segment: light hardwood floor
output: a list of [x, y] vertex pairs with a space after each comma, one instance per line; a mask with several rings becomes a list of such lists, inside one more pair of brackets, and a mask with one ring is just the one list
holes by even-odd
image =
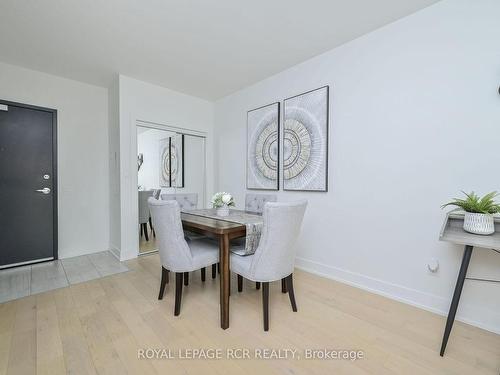
[[156, 238], [151, 234], [149, 238], [149, 241], [146, 241], [144, 237], [140, 237], [139, 244], [139, 253], [145, 253], [153, 251], [158, 250], [158, 247], [156, 242]]
[[[443, 317], [339, 283], [300, 271], [294, 275], [298, 312], [292, 313], [287, 295], [280, 293], [280, 283], [272, 284], [270, 296], [270, 332], [262, 332], [261, 295], [250, 282], [245, 282], [243, 293], [236, 293], [236, 279], [232, 280], [231, 311], [231, 326], [226, 332], [219, 328], [218, 279], [212, 280], [208, 271], [206, 283], [201, 284], [199, 272], [191, 273], [189, 286], [184, 288], [181, 316], [173, 317], [173, 283], [168, 284], [163, 302], [157, 300], [160, 272], [158, 255], [150, 255], [126, 263], [131, 271], [0, 304], [0, 374], [214, 374], [484, 374], [498, 374], [500, 366], [500, 336], [457, 322], [449, 342], [446, 356], [442, 359], [438, 353], [444, 322]], [[250, 348], [297, 349], [300, 353], [309, 348], [348, 349], [363, 350], [366, 358], [352, 362], [345, 360], [207, 360], [168, 359], [152, 360], [138, 359], [137, 351], [142, 348], [188, 349], [203, 348]]]

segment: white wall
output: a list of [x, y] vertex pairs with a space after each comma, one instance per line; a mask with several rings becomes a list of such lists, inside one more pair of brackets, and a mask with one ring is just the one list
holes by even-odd
[[214, 183], [213, 171], [214, 161], [213, 139], [214, 113], [214, 106], [211, 102], [120, 75], [119, 80], [120, 146], [120, 201], [121, 233], [120, 256], [122, 260], [136, 257], [138, 249], [137, 198], [137, 177], [136, 128], [137, 120], [206, 133], [207, 161], [207, 194], [212, 194]]
[[108, 145], [108, 106], [106, 89], [6, 64], [0, 63], [0, 98], [7, 100], [57, 109], [58, 113], [58, 225], [59, 257], [63, 258], [109, 249]]
[[120, 258], [121, 238], [121, 229], [120, 184], [120, 129], [119, 96], [119, 80], [117, 76], [111, 84], [108, 90], [108, 101], [109, 125], [108, 129], [109, 141], [109, 219], [110, 241], [110, 250], [114, 253], [116, 257]]
[[[463, 190], [483, 192], [500, 189], [499, 183], [500, 97], [497, 92], [500, 81], [500, 22], [500, 2], [493, 0], [448, 0], [444, 1], [285, 71], [218, 101], [215, 110], [217, 149], [216, 169], [218, 173], [217, 189], [234, 193], [237, 203], [243, 204], [245, 191], [246, 111], [323, 85], [330, 84], [330, 152], [329, 157], [330, 191], [326, 193], [279, 192], [280, 201], [307, 198], [309, 202], [298, 251], [298, 266], [441, 313], [447, 312], [462, 257], [461, 247], [439, 242], [438, 236], [444, 213], [439, 206]], [[458, 315], [460, 319], [500, 333], [500, 303], [498, 285], [467, 281]], [[469, 270], [469, 275], [500, 278], [500, 256], [485, 249], [476, 249]], [[432, 258], [438, 258], [442, 267], [437, 274], [427, 273], [426, 264]]]

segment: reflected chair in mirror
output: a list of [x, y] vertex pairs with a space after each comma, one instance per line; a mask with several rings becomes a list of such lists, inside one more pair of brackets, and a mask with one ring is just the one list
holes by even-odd
[[266, 202], [277, 202], [277, 195], [273, 194], [254, 194], [248, 193], [245, 197], [245, 211], [252, 213], [257, 213], [262, 214], [264, 206]]
[[147, 224], [150, 219], [150, 214], [148, 204], [148, 200], [153, 194], [153, 190], [146, 191], [138, 191], [138, 211], [140, 230], [140, 237], [144, 234], [146, 241], [149, 241], [149, 238]]
[[150, 198], [148, 202], [155, 227], [156, 228], [160, 259], [162, 267], [162, 273], [159, 296], [159, 301], [163, 298], [165, 287], [168, 282], [170, 271], [175, 273], [175, 300], [174, 315], [177, 316], [180, 314], [183, 280], [185, 285], [186, 279], [186, 275], [190, 272], [201, 269], [201, 273], [202, 281], [205, 282], [205, 267], [212, 266], [218, 262], [219, 256], [219, 248], [217, 242], [204, 239], [185, 241], [180, 214], [181, 212], [178, 202], [174, 200], [157, 200]]
[[154, 199], [158, 200], [160, 199], [161, 189], [153, 189], [153, 197]]
[[[153, 189], [153, 193], [152, 197], [157, 200], [159, 200], [160, 199], [161, 189]], [[156, 235], [152, 222], [151, 216], [150, 215], [149, 221], [150, 227], [154, 237], [156, 237]]]
[[263, 227], [259, 244], [253, 255], [241, 256], [232, 253], [230, 258], [231, 270], [238, 275], [238, 292], [242, 292], [243, 278], [262, 284], [262, 294], [264, 325], [264, 331], [269, 331], [269, 282], [282, 280], [282, 292], [288, 292], [292, 310], [297, 311], [293, 285], [293, 275], [296, 251], [296, 245], [308, 201], [303, 200], [296, 202], [269, 202], [264, 205], [263, 214]]

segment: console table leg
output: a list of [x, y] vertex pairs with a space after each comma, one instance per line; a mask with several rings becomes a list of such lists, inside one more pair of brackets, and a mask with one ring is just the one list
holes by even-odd
[[444, 333], [440, 352], [440, 356], [443, 356], [445, 351], [449, 336], [453, 325], [461, 294], [463, 287], [472, 253], [473, 246], [466, 245], [465, 247], [461, 265], [451, 304], [448, 315], [445, 329]]

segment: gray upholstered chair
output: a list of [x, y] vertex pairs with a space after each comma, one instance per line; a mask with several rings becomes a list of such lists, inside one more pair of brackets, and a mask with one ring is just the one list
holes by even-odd
[[[161, 194], [161, 200], [174, 200], [178, 202], [181, 210], [189, 210], [197, 208], [198, 198], [198, 194], [194, 193], [189, 193], [185, 194]], [[196, 240], [202, 238], [207, 238], [205, 236], [195, 233], [189, 231], [185, 231], [185, 238], [188, 240]]]
[[252, 194], [248, 193], [245, 197], [245, 210], [249, 212], [262, 213], [265, 202], [276, 202], [278, 197], [274, 194]]
[[194, 193], [189, 193], [187, 194], [161, 194], [161, 199], [164, 200], [176, 200], [179, 204], [181, 210], [197, 209], [198, 199], [198, 194]]
[[201, 239], [187, 242], [184, 237], [180, 213], [180, 207], [176, 200], [157, 200], [150, 198], [148, 202], [151, 213], [156, 230], [160, 257], [162, 268], [162, 273], [159, 296], [158, 299], [162, 299], [169, 276], [169, 271], [175, 272], [176, 278], [176, 286], [174, 316], [180, 315], [180, 308], [182, 292], [183, 278], [185, 286], [187, 284], [187, 277], [189, 272], [201, 269], [201, 273], [202, 281], [205, 281], [205, 267], [212, 265], [212, 277], [215, 278], [215, 265], [219, 260], [219, 251], [217, 242]]
[[259, 245], [254, 254], [247, 256], [241, 256], [231, 253], [231, 270], [238, 275], [238, 292], [242, 291], [243, 278], [263, 284], [262, 288], [264, 321], [264, 330], [268, 332], [269, 326], [269, 282], [281, 280], [282, 284], [282, 292], [288, 292], [293, 311], [297, 311], [293, 287], [293, 274], [296, 250], [295, 245], [300, 232], [302, 222], [307, 204], [306, 200], [295, 202], [282, 202], [278, 203], [270, 202], [265, 204], [263, 212], [263, 227]]
[[[247, 193], [245, 197], [245, 211], [251, 213], [262, 214], [264, 206], [266, 202], [276, 202], [278, 197], [274, 194], [257, 194]], [[231, 245], [233, 249], [232, 251], [236, 251], [240, 248], [245, 246], [245, 238], [237, 238], [232, 240], [231, 241]]]
[[150, 218], [150, 214], [148, 204], [148, 200], [153, 194], [153, 190], [147, 191], [138, 191], [138, 213], [140, 229], [140, 236], [144, 235], [147, 241], [149, 241], [148, 231], [147, 224]]

